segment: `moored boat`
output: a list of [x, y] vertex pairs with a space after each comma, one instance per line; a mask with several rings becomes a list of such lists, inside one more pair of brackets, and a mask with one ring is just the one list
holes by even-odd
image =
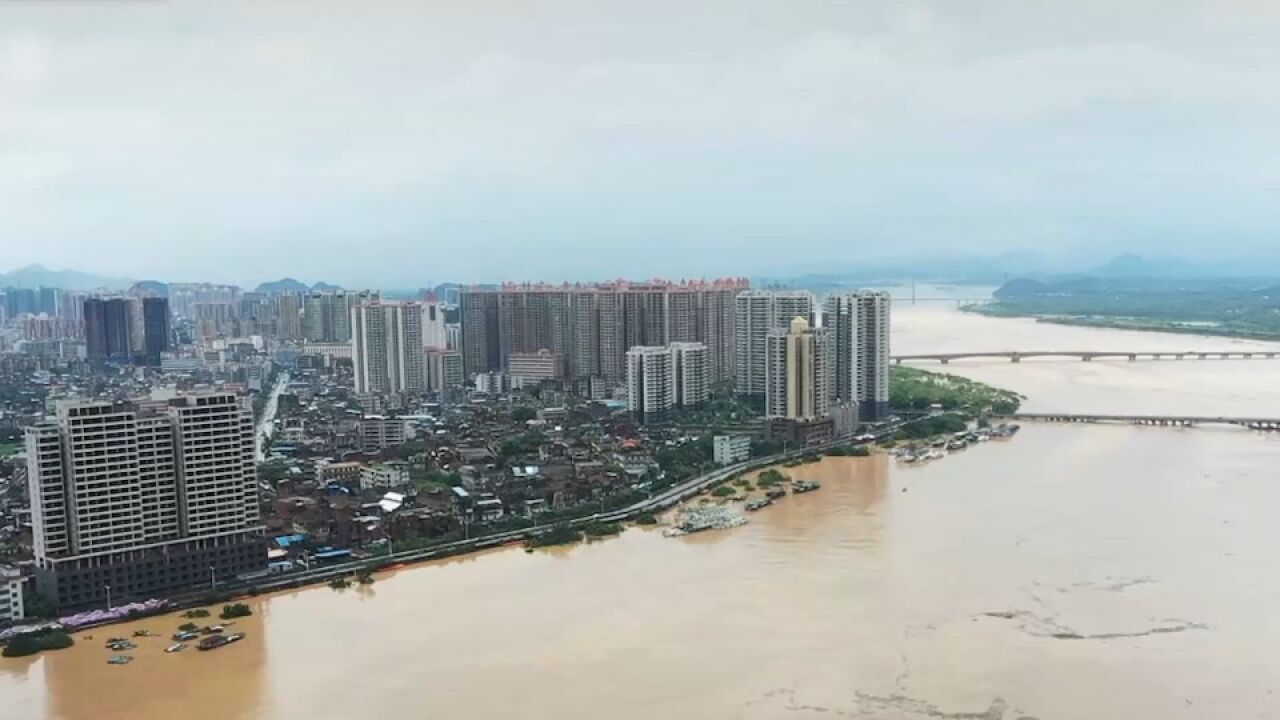
[[227, 635], [218, 634], [202, 639], [197, 646], [198, 650], [204, 651], [216, 649], [238, 641], [246, 636], [242, 633], [236, 633]]

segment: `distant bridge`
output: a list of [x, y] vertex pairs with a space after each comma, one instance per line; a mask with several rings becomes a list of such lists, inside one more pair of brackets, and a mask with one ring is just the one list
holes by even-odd
[[1007, 359], [1015, 363], [1027, 358], [1069, 358], [1089, 362], [1096, 359], [1117, 358], [1132, 361], [1140, 360], [1233, 359], [1274, 359], [1280, 356], [1280, 350], [1270, 351], [1242, 351], [1238, 350], [1220, 351], [1128, 351], [1050, 350], [1046, 351], [1000, 351], [899, 355], [892, 358], [895, 365], [905, 362], [927, 362], [932, 361], [947, 364], [954, 360], [977, 359]]
[[1202, 425], [1226, 425], [1244, 427], [1255, 430], [1280, 431], [1280, 418], [1171, 415], [1124, 415], [1057, 413], [1017, 413], [1000, 415], [1001, 419], [1044, 422], [1067, 423], [1106, 423], [1157, 426], [1190, 427]]

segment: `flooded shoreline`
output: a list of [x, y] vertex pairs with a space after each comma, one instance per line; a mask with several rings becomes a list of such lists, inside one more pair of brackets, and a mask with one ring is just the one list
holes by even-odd
[[[1278, 713], [1270, 692], [1280, 681], [1272, 650], [1280, 635], [1271, 618], [1280, 597], [1280, 568], [1273, 560], [1280, 533], [1272, 518], [1280, 493], [1270, 471], [1280, 460], [1280, 437], [1227, 427], [1188, 429], [1024, 423], [1016, 439], [973, 446], [933, 463], [905, 465], [882, 453], [864, 458], [831, 458], [782, 470], [797, 479], [820, 481], [821, 491], [792, 496], [754, 513], [744, 526], [665, 539], [660, 528], [632, 527], [616, 538], [530, 553], [506, 547], [378, 574], [375, 584], [337, 591], [321, 586], [251, 598], [254, 616], [241, 621], [246, 640], [212, 652], [163, 654], [163, 641], [140, 647], [131, 666], [109, 666], [99, 639], [146, 627], [168, 636], [183, 619], [176, 614], [90, 631], [96, 640], [32, 658], [0, 660], [0, 697], [14, 717], [37, 720], [285, 719], [362, 713], [395, 720], [424, 717], [508, 718], [513, 707], [536, 718], [775, 718], [781, 715], [897, 719], [972, 717], [985, 720], [1270, 717]], [[1036, 405], [1089, 410], [1130, 401], [1146, 410], [1228, 413], [1280, 403], [1279, 364], [1235, 363], [1224, 380], [1209, 366], [1104, 363], [953, 364], [945, 370], [1022, 392]], [[977, 348], [1055, 342], [983, 317], [974, 325], [955, 312], [900, 312], [903, 351], [934, 336], [937, 350]]]

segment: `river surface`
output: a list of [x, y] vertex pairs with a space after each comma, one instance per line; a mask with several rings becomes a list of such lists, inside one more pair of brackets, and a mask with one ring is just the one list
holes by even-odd
[[[918, 468], [885, 457], [832, 459], [787, 470], [793, 477], [821, 479], [823, 488], [755, 513], [745, 527], [672, 539], [639, 527], [604, 542], [551, 551], [500, 550], [384, 574], [370, 587], [338, 591], [320, 587], [253, 600], [256, 616], [239, 622], [247, 640], [210, 653], [163, 654], [164, 639], [142, 640], [132, 666], [108, 666], [102, 640], [143, 627], [168, 635], [182, 619], [172, 616], [92, 631], [72, 649], [0, 663], [0, 717], [39, 720], [299, 718], [714, 718], [844, 717], [892, 720], [1062, 720], [1280, 717], [1280, 612], [1279, 436], [1228, 428], [1184, 429], [1026, 424], [1016, 439], [989, 442]], [[955, 363], [946, 369], [1026, 393], [1028, 409], [1280, 415], [1280, 361], [1051, 361]], [[1226, 340], [1070, 327], [963, 315], [944, 302], [895, 307], [895, 351], [1207, 348], [1244, 345]]]

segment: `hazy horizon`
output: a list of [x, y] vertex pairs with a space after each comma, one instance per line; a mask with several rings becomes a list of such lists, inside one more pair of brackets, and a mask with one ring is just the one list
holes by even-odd
[[256, 283], [285, 276], [350, 286], [416, 287], [446, 281], [793, 275], [911, 258], [1037, 253], [1049, 262], [1088, 266], [1125, 252], [1197, 262], [1256, 259], [1279, 263], [1280, 142], [1273, 131], [1280, 113], [1280, 6], [1260, 0], [1050, 4], [882, 2], [633, 4], [588, 2], [427, 4], [210, 3], [0, 3], [0, 239], [8, 268], [36, 263], [117, 277]]

